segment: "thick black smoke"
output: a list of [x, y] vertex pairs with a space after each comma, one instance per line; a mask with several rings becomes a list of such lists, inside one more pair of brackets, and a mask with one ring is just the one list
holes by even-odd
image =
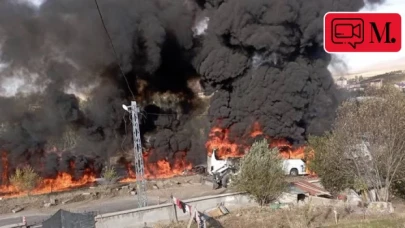
[[[188, 159], [199, 163], [205, 156], [204, 145], [210, 125], [204, 117], [195, 117], [204, 111], [204, 103], [189, 84], [199, 79], [206, 93], [216, 92], [211, 101], [209, 112], [212, 127], [220, 118], [222, 127], [231, 127], [234, 136], [241, 136], [255, 120], [259, 121], [268, 135], [275, 137], [285, 137], [294, 142], [302, 142], [308, 133], [320, 133], [329, 126], [337, 102], [331, 76], [327, 69], [331, 57], [322, 50], [322, 22], [324, 13], [331, 11], [356, 11], [364, 5], [362, 0], [241, 0], [237, 1], [213, 0], [123, 0], [115, 1], [99, 0], [99, 5], [119, 58], [119, 65], [116, 60], [93, 1], [70, 0], [58, 1], [48, 0], [39, 9], [19, 1], [5, 0], [0, 2], [0, 26], [1, 62], [7, 63], [0, 75], [0, 82], [4, 87], [11, 78], [18, 77], [26, 82], [17, 95], [0, 97], [1, 149], [7, 151], [12, 167], [27, 163], [41, 169], [46, 176], [52, 176], [59, 170], [68, 170], [73, 160], [79, 172], [91, 164], [97, 171], [108, 158], [131, 148], [131, 126], [126, 113], [121, 107], [135, 97], [144, 110], [141, 116], [141, 127], [144, 145], [155, 149], [151, 160], [172, 156], [175, 151], [188, 151]], [[204, 17], [209, 18], [208, 29], [204, 34], [196, 36], [193, 32], [194, 25]], [[87, 100], [82, 102], [72, 90], [79, 91], [92, 90], [86, 94]], [[27, 93], [28, 88], [34, 88], [36, 92]]]
[[197, 71], [202, 75], [202, 80], [208, 91], [216, 91], [209, 110], [210, 115], [216, 116], [210, 120], [225, 128], [231, 127], [232, 136], [241, 137], [249, 131], [254, 122], [258, 121], [267, 135], [289, 139], [292, 143], [303, 143], [308, 134], [319, 134], [328, 129], [334, 117], [334, 112], [338, 102], [338, 98], [331, 75], [327, 68], [331, 60], [331, 56], [323, 51], [323, 15], [329, 11], [356, 11], [365, 5], [362, 0], [353, 1], [349, 0], [281, 0], [277, 1], [255, 0], [227, 1], [211, 1], [207, 0], [204, 5], [212, 8], [210, 18], [210, 25], [198, 57], [194, 60]]

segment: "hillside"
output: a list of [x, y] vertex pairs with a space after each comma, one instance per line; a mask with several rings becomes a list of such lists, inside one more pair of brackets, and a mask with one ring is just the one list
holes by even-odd
[[364, 80], [361, 80], [361, 83], [367, 83], [371, 81], [383, 79], [383, 83], [386, 84], [391, 84], [398, 83], [404, 81], [405, 81], [405, 71], [397, 70], [399, 71], [393, 71], [365, 78]]

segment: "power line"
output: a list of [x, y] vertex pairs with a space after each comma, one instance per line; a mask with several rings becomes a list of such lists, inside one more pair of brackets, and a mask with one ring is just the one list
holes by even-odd
[[[218, 117], [220, 118], [224, 116], [213, 115], [211, 114], [193, 114], [169, 113], [158, 113], [142, 112], [142, 114], [158, 116], [187, 116], [198, 117], [203, 116]], [[248, 117], [252, 116], [251, 114], [248, 114], [244, 115], [231, 115], [234, 117]], [[267, 114], [263, 114], [263, 116], [267, 116]]]
[[104, 29], [106, 33], [113, 51], [118, 65], [119, 69], [121, 73], [124, 78], [128, 88], [131, 94], [133, 99], [135, 99], [134, 93], [133, 93], [131, 89], [128, 81], [121, 66], [118, 56], [118, 55], [115, 48], [111, 37], [105, 24], [100, 8], [97, 0], [94, 0], [96, 5], [97, 9], [99, 15]]

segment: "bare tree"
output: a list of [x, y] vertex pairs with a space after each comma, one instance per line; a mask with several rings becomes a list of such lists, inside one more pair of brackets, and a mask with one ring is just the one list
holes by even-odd
[[282, 167], [282, 161], [279, 156], [279, 152], [277, 148], [269, 149], [268, 143], [266, 139], [254, 143], [248, 153], [241, 159], [239, 172], [235, 178], [235, 182], [234, 184], [239, 191], [244, 191], [252, 195], [261, 206], [277, 198], [286, 187], [285, 176]]
[[[348, 178], [352, 184], [361, 183], [376, 189], [376, 200], [383, 201], [388, 201], [389, 197], [388, 191], [400, 172], [405, 170], [405, 100], [405, 95], [395, 88], [386, 86], [380, 89], [373, 89], [365, 92], [367, 96], [360, 99], [356, 99], [348, 101], [342, 104], [338, 111], [337, 117], [333, 131], [327, 138], [325, 145], [326, 149], [323, 156], [339, 161], [339, 165], [347, 172], [352, 173], [353, 179]], [[328, 178], [328, 175], [335, 175], [321, 172], [321, 178]], [[318, 162], [323, 163], [319, 159]]]

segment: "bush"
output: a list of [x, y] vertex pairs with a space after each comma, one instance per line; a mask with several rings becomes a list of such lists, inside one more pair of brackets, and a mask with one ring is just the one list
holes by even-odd
[[10, 183], [14, 186], [20, 191], [27, 191], [28, 195], [35, 187], [37, 187], [41, 180], [41, 177], [34, 171], [32, 167], [28, 166], [25, 167], [21, 169], [19, 168], [16, 169], [15, 174], [10, 177]]
[[104, 170], [103, 175], [102, 175], [105, 180], [108, 183], [106, 184], [111, 184], [116, 182], [118, 180], [118, 176], [116, 170], [115, 171], [114, 167], [110, 166], [111, 167], [106, 167]]
[[313, 155], [310, 160], [308, 164], [310, 170], [314, 172], [321, 178], [321, 182], [325, 189], [329, 191], [332, 195], [336, 195], [340, 192], [347, 188], [353, 188], [354, 186], [355, 175], [353, 175], [352, 169], [348, 169], [349, 165], [348, 161], [343, 156], [339, 155], [338, 150], [333, 144], [334, 140], [333, 138], [334, 136], [328, 133], [324, 136], [310, 136], [308, 139], [308, 149], [314, 151]]
[[286, 187], [285, 176], [282, 167], [282, 161], [279, 156], [279, 152], [277, 148], [269, 149], [268, 143], [266, 139], [254, 143], [248, 153], [241, 160], [239, 173], [235, 177], [234, 184], [237, 189], [241, 191], [244, 191], [252, 195], [261, 206], [270, 202], [278, 197]]

